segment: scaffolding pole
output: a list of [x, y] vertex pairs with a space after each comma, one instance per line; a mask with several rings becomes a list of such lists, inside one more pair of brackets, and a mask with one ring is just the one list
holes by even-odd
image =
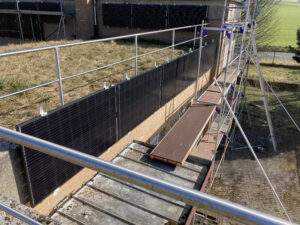
[[298, 124], [297, 124], [295, 120], [291, 115], [284, 105], [280, 99], [277, 95], [273, 88], [272, 87], [268, 82], [264, 76], [262, 76], [265, 82], [273, 94], [277, 100], [288, 116], [299, 132], [300, 132], [300, 128]]
[[273, 147], [275, 152], [277, 152], [278, 151], [276, 139], [273, 125], [270, 112], [269, 109], [268, 100], [266, 95], [265, 84], [264, 79], [263, 79], [261, 70], [258, 58], [256, 43], [255, 39], [256, 37], [256, 32], [254, 27], [252, 37], [251, 36], [252, 49], [253, 57], [256, 68], [258, 78], [259, 78], [260, 87], [261, 91], [261, 95], [263, 102], [267, 120], [270, 134]]
[[[291, 223], [292, 221], [284, 205], [276, 191], [275, 187], [274, 186], [268, 176], [264, 168], [258, 158], [252, 146], [243, 129], [230, 104], [227, 100], [226, 95], [225, 97], [222, 93], [222, 97], [235, 122], [237, 127], [238, 127], [242, 135], [252, 154], [259, 166], [271, 189], [273, 193], [283, 210], [286, 216]], [[222, 89], [217, 80], [215, 79], [217, 85], [221, 92], [222, 92]]]
[[24, 40], [23, 28], [22, 27], [21, 13], [19, 7], [19, 0], [16, 0], [17, 13], [18, 17], [19, 30], [20, 36], [21, 39]]

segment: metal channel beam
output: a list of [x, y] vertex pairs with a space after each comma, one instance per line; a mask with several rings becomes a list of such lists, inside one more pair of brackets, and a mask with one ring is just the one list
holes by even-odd
[[201, 192], [171, 184], [167, 182], [126, 169], [116, 165], [110, 162], [106, 162], [98, 158], [50, 142], [2, 127], [0, 127], [0, 137], [8, 141], [19, 144], [38, 151], [80, 166], [89, 168], [95, 170], [104, 174], [121, 180], [168, 196], [196, 207], [216, 214], [221, 217], [223, 216], [247, 224], [292, 224], [286, 221], [242, 206]]

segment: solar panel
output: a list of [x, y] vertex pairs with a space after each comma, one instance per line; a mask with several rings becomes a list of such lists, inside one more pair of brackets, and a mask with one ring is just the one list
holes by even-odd
[[122, 136], [126, 134], [150, 115], [154, 112], [160, 107], [161, 93], [161, 82], [163, 71], [163, 69], [160, 65], [160, 67], [153, 69], [122, 83], [118, 85], [119, 89], [119, 134]]
[[202, 20], [207, 19], [207, 6], [199, 6], [195, 5], [191, 6], [185, 5], [166, 5], [144, 4], [132, 4], [104, 3], [102, 6], [103, 23], [105, 26], [116, 27], [125, 27], [145, 29], [161, 29], [169, 27], [175, 27], [192, 25], [196, 24], [200, 24]]
[[169, 7], [169, 27], [175, 27], [186, 26], [196, 24], [201, 24], [202, 20], [205, 20], [207, 16], [207, 11], [208, 7], [207, 6], [185, 5], [174, 5]]
[[133, 5], [133, 28], [150, 29], [150, 28], [157, 29], [161, 29], [166, 27], [166, 14], [167, 6], [161, 5], [147, 5], [142, 4], [138, 5]]
[[177, 86], [178, 78], [177, 80], [178, 74], [177, 70], [178, 62], [179, 60], [177, 59], [163, 65], [163, 72], [162, 91], [162, 103], [164, 104], [171, 100], [178, 92]]
[[[115, 97], [116, 87], [107, 90], [101, 91], [55, 110], [51, 112], [46, 116], [33, 119], [17, 126], [18, 130], [24, 133], [68, 147], [72, 148], [91, 155], [97, 156], [114, 143], [116, 139], [116, 116]], [[23, 154], [27, 175], [28, 181], [31, 191], [31, 204], [35, 205], [75, 174], [80, 170], [80, 167], [71, 164], [44, 154], [25, 148], [23, 148]]]
[[[52, 111], [45, 116], [35, 118], [24, 123], [17, 125], [17, 129], [22, 132], [55, 143], [95, 156], [99, 155], [126, 134], [166, 103], [183, 90], [195, 80], [198, 64], [198, 51], [180, 57], [170, 62], [148, 71], [121, 83], [107, 90], [102, 90]], [[72, 164], [32, 150], [24, 147], [22, 151], [31, 197], [31, 202], [33, 206], [37, 204], [61, 185], [78, 172], [81, 168]], [[214, 56], [215, 52], [213, 51], [216, 45], [212, 46], [212, 52], [207, 54]]]
[[106, 26], [115, 27], [132, 27], [132, 5], [130, 4], [103, 4], [102, 7], [103, 24]]

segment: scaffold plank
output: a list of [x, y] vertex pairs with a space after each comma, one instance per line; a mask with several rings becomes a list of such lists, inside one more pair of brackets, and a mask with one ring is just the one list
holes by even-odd
[[216, 107], [215, 105], [202, 103], [198, 103], [190, 107], [182, 117], [169, 132], [162, 140], [153, 150], [150, 155], [151, 158], [161, 160], [175, 165], [179, 164], [183, 164], [192, 149], [195, 145], [202, 134], [206, 126], [211, 118]]

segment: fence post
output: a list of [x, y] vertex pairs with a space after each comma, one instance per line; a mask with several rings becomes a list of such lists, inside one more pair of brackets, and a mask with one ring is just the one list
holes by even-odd
[[198, 57], [198, 65], [196, 78], [195, 87], [195, 92], [194, 99], [197, 100], [198, 96], [197, 97], [198, 93], [197, 95], [198, 89], [198, 81], [200, 73], [201, 65], [202, 50], [203, 40], [203, 31], [204, 21], [202, 21], [201, 29], [199, 39]]
[[138, 37], [139, 36], [135, 35], [135, 75], [138, 75]]
[[194, 28], [194, 35], [193, 44], [193, 48], [194, 50], [196, 45], [197, 31], [197, 26], [198, 28], [197, 24]]
[[59, 93], [61, 105], [64, 105], [64, 96], [63, 87], [61, 71], [60, 56], [60, 52], [58, 47], [55, 47], [55, 53], [56, 69], [58, 82], [59, 88]]

